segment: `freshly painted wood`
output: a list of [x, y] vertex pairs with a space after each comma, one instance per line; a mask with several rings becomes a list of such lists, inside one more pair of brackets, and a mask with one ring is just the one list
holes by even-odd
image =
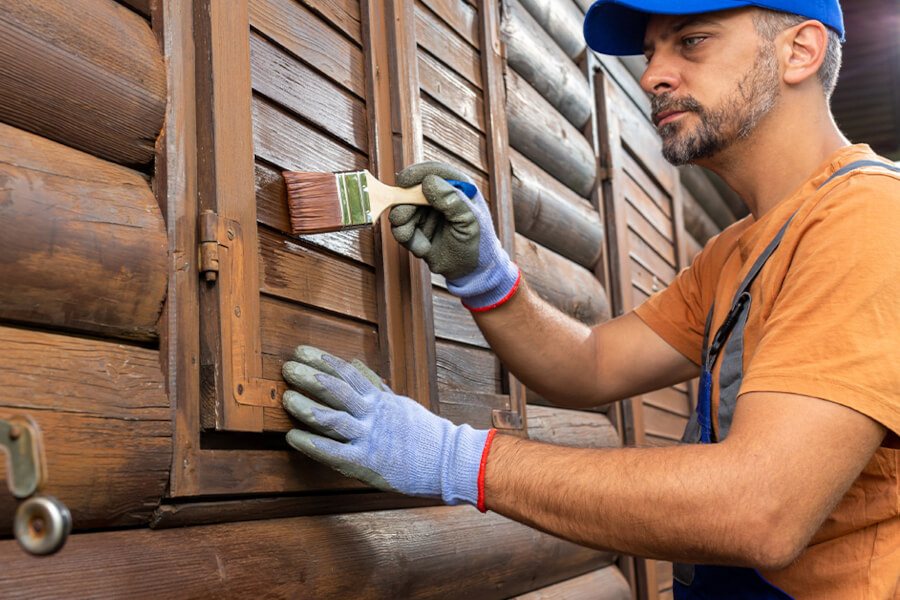
[[487, 153], [485, 136], [480, 132], [442, 108], [426, 96], [423, 96], [420, 106], [421, 110], [420, 116], [422, 123], [422, 130], [425, 137], [446, 150], [458, 156], [472, 166], [482, 171], [487, 171]]
[[252, 85], [254, 90], [332, 134], [343, 142], [362, 152], [368, 151], [366, 103], [280, 49], [253, 31], [250, 36], [251, 66]]
[[433, 55], [445, 63], [477, 88], [482, 90], [482, 78], [479, 52], [437, 17], [431, 10], [424, 6], [419, 2], [415, 2], [415, 41]]
[[581, 133], [559, 114], [557, 110], [526, 82], [512, 70], [508, 70], [506, 75], [509, 136], [511, 146], [583, 197], [589, 197], [596, 183], [596, 161], [593, 149]]
[[630, 600], [632, 596], [628, 582], [616, 566], [611, 566], [518, 596], [510, 600]]
[[134, 171], [15, 128], [0, 123], [0, 257], [0, 319], [56, 327], [108, 336], [150, 341], [157, 339], [157, 327], [166, 293], [167, 266], [165, 225], [155, 198], [144, 176]]
[[438, 388], [442, 390], [460, 390], [484, 393], [501, 393], [501, 375], [499, 361], [490, 351], [465, 345], [442, 340], [436, 340], [436, 359]]
[[[289, 233], [290, 229], [285, 184], [280, 172], [266, 164], [257, 161], [255, 168], [257, 215], [258, 221], [283, 233]], [[374, 267], [375, 263], [374, 230], [369, 227], [355, 230], [300, 236], [295, 237], [305, 243], [322, 248], [339, 255]]]
[[586, 48], [583, 33], [583, 16], [571, 0], [520, 0], [521, 4], [532, 16], [566, 54], [569, 58], [576, 61], [580, 59]]
[[505, 5], [503, 24], [503, 34], [507, 49], [508, 64], [568, 120], [571, 124], [580, 129], [591, 119], [593, 100], [589, 84], [582, 72], [541, 26], [517, 0], [508, 0]]
[[73, 10], [71, 3], [63, 0], [38, 0], [27, 2], [4, 0], [0, 4], [0, 112], [0, 121], [121, 164], [144, 165], [153, 159], [155, 142], [162, 126], [166, 102], [166, 82], [162, 55], [147, 21], [143, 17], [111, 0], [88, 2]]
[[514, 214], [517, 232], [590, 270], [595, 265], [602, 254], [604, 239], [604, 229], [598, 212], [585, 200], [563, 185], [517, 151], [509, 152], [512, 169], [512, 193], [515, 204]]
[[[157, 351], [105, 341], [0, 326], [0, 389], [0, 416], [5, 418], [14, 414], [30, 415], [38, 425], [47, 467], [47, 481], [42, 492], [58, 497], [71, 510], [75, 530], [145, 524], [165, 492], [171, 461], [173, 428], [171, 410]], [[5, 490], [0, 496], [0, 534], [9, 534], [17, 501]], [[6, 462], [0, 461], [0, 480], [6, 480]]]
[[365, 59], [358, 44], [335, 32], [320, 18], [296, 0], [250, 0], [250, 21], [252, 26], [295, 56], [361, 98], [365, 98]]
[[457, 116], [482, 133], [485, 131], [485, 118], [483, 98], [480, 90], [443, 64], [426, 50], [420, 50], [417, 54], [419, 78], [421, 89]]
[[114, 597], [127, 590], [131, 596], [164, 597], [254, 596], [262, 590], [277, 596], [315, 598], [505, 598], [610, 565], [613, 556], [572, 544], [491, 513], [483, 515], [471, 507], [461, 506], [309, 517], [160, 530], [117, 531], [73, 536], [62, 553], [38, 560], [25, 554], [12, 539], [0, 543], [0, 595], [8, 596], [27, 580], [30, 598], [87, 597]]
[[260, 243], [259, 256], [260, 291], [284, 299], [312, 306], [373, 323], [378, 322], [375, 273], [370, 269], [332, 257], [298, 241], [265, 229], [260, 229], [259, 236]]
[[585, 448], [607, 448], [622, 446], [619, 434], [606, 415], [597, 413], [528, 404], [529, 422], [528, 437], [533, 440], [565, 446]]
[[567, 314], [585, 323], [592, 324], [607, 320], [610, 316], [610, 309], [606, 292], [590, 271], [537, 244], [517, 233], [516, 240], [516, 259], [522, 269], [525, 282], [543, 298]]

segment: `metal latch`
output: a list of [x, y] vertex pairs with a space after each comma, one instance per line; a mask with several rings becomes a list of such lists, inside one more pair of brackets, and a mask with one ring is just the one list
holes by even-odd
[[0, 419], [0, 448], [7, 452], [7, 480], [9, 489], [17, 499], [22, 500], [17, 509], [14, 521], [14, 533], [21, 546], [28, 552], [38, 555], [52, 554], [62, 548], [72, 528], [71, 514], [66, 506], [58, 499], [48, 496], [34, 495], [43, 487], [46, 471], [39, 430], [35, 422], [27, 416], [17, 415], [7, 419]]
[[212, 282], [217, 280], [219, 269], [218, 230], [218, 215], [214, 212], [210, 210], [205, 210], [200, 213], [198, 221], [199, 227], [199, 268], [201, 276], [208, 282]]

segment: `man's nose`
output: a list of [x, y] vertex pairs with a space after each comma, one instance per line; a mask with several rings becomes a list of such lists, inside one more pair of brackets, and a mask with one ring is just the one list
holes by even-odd
[[648, 95], [655, 96], [667, 92], [671, 92], [678, 88], [679, 80], [677, 74], [670, 61], [666, 61], [662, 56], [656, 53], [650, 60], [640, 80], [641, 87]]

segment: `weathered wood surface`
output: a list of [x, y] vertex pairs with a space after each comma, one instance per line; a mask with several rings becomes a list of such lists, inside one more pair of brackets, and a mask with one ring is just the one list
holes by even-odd
[[488, 345], [471, 314], [462, 304], [459, 299], [440, 288], [435, 287], [433, 291], [434, 319], [435, 337], [454, 341], [487, 349]]
[[420, 107], [421, 113], [422, 130], [425, 137], [441, 147], [459, 157], [472, 166], [483, 172], [488, 172], [488, 163], [486, 141], [484, 134], [479, 131], [427, 98], [423, 97]]
[[149, 18], [151, 13], [151, 2], [154, 0], [117, 0], [122, 4], [131, 8], [145, 17]]
[[720, 229], [696, 200], [693, 194], [685, 187], [682, 190], [682, 197], [685, 228], [692, 238], [702, 246], [711, 238], [719, 233]]
[[193, 598], [258, 596], [261, 590], [275, 597], [372, 599], [379, 598], [506, 598], [608, 566], [613, 556], [566, 542], [493, 514], [482, 515], [471, 507], [435, 507], [406, 510], [309, 517], [160, 530], [118, 531], [72, 536], [63, 552], [40, 560], [23, 553], [14, 540], [0, 541], [0, 597], [29, 599], [71, 597], [114, 598], [126, 593], [131, 597], [178, 597]]
[[575, 127], [581, 129], [591, 117], [593, 106], [593, 96], [587, 80], [582, 72], [534, 18], [515, 0], [506, 0], [502, 29], [507, 48], [508, 64], [568, 120]]
[[585, 323], [592, 324], [607, 320], [610, 316], [609, 302], [606, 292], [591, 272], [528, 239], [517, 233], [516, 238], [516, 260], [522, 269], [526, 283], [543, 298], [567, 314]]
[[598, 212], [585, 200], [560, 183], [518, 152], [510, 151], [510, 162], [512, 167], [513, 199], [515, 203], [514, 214], [517, 232], [589, 269], [593, 268], [601, 256], [604, 242], [604, 229]]
[[567, 55], [571, 59], [577, 61], [587, 47], [582, 32], [583, 16], [571, 0], [520, 0], [521, 4], [533, 17]]
[[583, 197], [589, 197], [596, 183], [596, 159], [591, 145], [577, 129], [573, 126], [548, 102], [513, 70], [508, 70], [506, 75], [509, 138], [511, 146]]
[[166, 291], [167, 267], [165, 225], [155, 198], [146, 180], [137, 172], [0, 123], [0, 257], [0, 318], [132, 339], [151, 340], [157, 338], [157, 325]]
[[66, 0], [40, 0], [36, 1], [2, 0], [0, 4], [0, 103], [0, 120], [29, 131], [122, 164], [143, 165], [153, 160], [155, 142], [163, 123], [166, 100], [166, 79], [160, 50], [146, 19], [111, 0], [101, 0], [79, 4], [76, 11]]
[[438, 58], [434, 57], [427, 51], [421, 51], [416, 54], [419, 73], [419, 82], [422, 90], [464, 121], [482, 133], [485, 131], [485, 112], [482, 91], [466, 80], [451, 69], [442, 64]]
[[[165, 492], [172, 455], [172, 425], [170, 403], [166, 394], [157, 351], [108, 342], [0, 326], [0, 389], [0, 415], [27, 414], [34, 419], [41, 431], [48, 476], [43, 492], [58, 497], [71, 510], [75, 530], [145, 524]], [[0, 498], [0, 534], [9, 534], [16, 501], [5, 489]], [[4, 459], [0, 464], [0, 480], [6, 480], [6, 463]], [[14, 569], [3, 568], [5, 574], [15, 573]]]
[[543, 442], [566, 446], [586, 448], [608, 448], [621, 446], [620, 436], [607, 416], [599, 413], [533, 405], [528, 404], [528, 435], [530, 439]]
[[482, 393], [470, 391], [457, 391], [445, 389], [441, 389], [439, 395], [439, 414], [457, 424], [466, 423], [477, 429], [488, 429], [495, 426], [492, 419], [492, 411], [495, 409], [507, 411], [511, 409], [509, 396], [505, 394]]
[[510, 600], [628, 600], [632, 597], [628, 582], [616, 566], [611, 565], [602, 569], [595, 571], [515, 597]]
[[477, 88], [482, 89], [482, 77], [479, 51], [441, 20], [428, 8], [417, 2], [415, 6], [415, 41], [432, 54], [440, 59]]
[[423, 4], [427, 6], [457, 33], [476, 49], [480, 48], [478, 34], [478, 17], [477, 10], [472, 6], [458, 0], [422, 0]]
[[682, 183], [693, 196], [694, 200], [699, 204], [720, 230], [726, 228], [737, 219], [724, 199], [719, 193], [702, 168], [695, 166], [683, 166], [678, 169]]
[[437, 340], [436, 345], [437, 381], [440, 389], [470, 391], [484, 393], [501, 393], [501, 371], [499, 362], [490, 351], [461, 344]]

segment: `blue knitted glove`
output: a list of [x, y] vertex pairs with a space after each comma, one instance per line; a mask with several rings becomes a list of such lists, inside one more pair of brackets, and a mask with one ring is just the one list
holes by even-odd
[[442, 498], [446, 504], [471, 503], [482, 509], [483, 480], [480, 476], [482, 460], [494, 431], [476, 430], [467, 425], [458, 426], [432, 413], [413, 400], [397, 395], [381, 383], [380, 379], [359, 361], [350, 364], [313, 347], [301, 346], [294, 351], [294, 360], [283, 364], [283, 377], [295, 390], [287, 390], [282, 398], [285, 409], [315, 433], [293, 428], [287, 435], [287, 441], [292, 447], [344, 474], [386, 491], [394, 491], [409, 495]]
[[410, 187], [421, 183], [424, 194], [431, 206], [399, 205], [390, 211], [393, 236], [416, 256], [424, 259], [432, 271], [445, 276], [449, 291], [461, 299], [466, 307], [474, 311], [483, 311], [500, 305], [512, 296], [520, 284], [520, 271], [503, 248], [494, 231], [488, 206], [478, 189], [465, 175], [448, 165], [437, 162], [424, 162], [409, 167], [397, 175], [398, 185]]

